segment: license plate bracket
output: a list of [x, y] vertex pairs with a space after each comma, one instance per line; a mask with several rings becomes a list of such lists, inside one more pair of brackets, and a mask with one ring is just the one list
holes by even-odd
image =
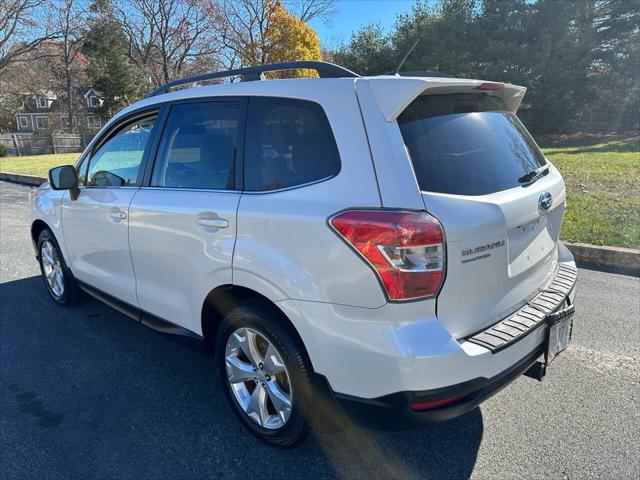
[[548, 315], [546, 319], [547, 326], [546, 331], [545, 365], [549, 365], [556, 357], [559, 354], [567, 348], [571, 340], [573, 323], [573, 318], [575, 311], [574, 305], [570, 304], [560, 310]]

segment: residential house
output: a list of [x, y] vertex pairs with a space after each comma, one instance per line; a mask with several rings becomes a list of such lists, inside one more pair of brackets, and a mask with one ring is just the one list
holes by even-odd
[[44, 133], [77, 131], [93, 133], [100, 129], [104, 122], [103, 116], [97, 111], [102, 102], [100, 93], [91, 87], [81, 87], [76, 90], [76, 109], [71, 115], [71, 120], [66, 109], [66, 104], [65, 100], [49, 92], [22, 96], [22, 108], [15, 114], [17, 133]]

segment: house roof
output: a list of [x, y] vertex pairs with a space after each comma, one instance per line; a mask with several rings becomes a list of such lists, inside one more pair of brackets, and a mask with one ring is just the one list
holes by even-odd
[[91, 93], [98, 97], [101, 97], [101, 93], [96, 90], [92, 87], [79, 87], [82, 88], [86, 88], [86, 92], [83, 95], [84, 98], [88, 98], [86, 97]]
[[[50, 113], [66, 111], [65, 102], [65, 95], [56, 96], [51, 92], [38, 92], [34, 93], [22, 94], [23, 102], [22, 112], [27, 113]], [[74, 87], [75, 95], [86, 100], [91, 94], [101, 98], [100, 92], [89, 86]], [[86, 111], [94, 110], [84, 101], [78, 101], [76, 107], [77, 112]], [[50, 105], [45, 109], [38, 106], [37, 99], [43, 97], [50, 101]]]

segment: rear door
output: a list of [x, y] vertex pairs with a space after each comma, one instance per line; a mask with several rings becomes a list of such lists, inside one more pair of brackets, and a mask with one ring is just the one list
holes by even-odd
[[137, 282], [137, 292], [141, 308], [146, 311], [197, 333], [201, 331], [200, 318], [203, 299], [214, 286], [232, 283], [232, 259], [236, 233], [236, 215], [240, 194], [237, 182], [236, 160], [242, 158], [241, 137], [243, 131], [244, 101], [231, 99], [178, 103], [170, 106], [152, 173], [131, 203], [129, 238]]
[[128, 224], [129, 205], [142, 180], [144, 162], [152, 142], [157, 112], [148, 112], [121, 122], [99, 140], [80, 167], [80, 195], [73, 201], [66, 192], [62, 207], [62, 222], [67, 252], [71, 268], [78, 279], [129, 304], [136, 306], [135, 279], [129, 248]]
[[437, 302], [437, 316], [457, 338], [469, 335], [498, 321], [523, 304], [550, 280], [557, 262], [557, 244], [565, 203], [565, 188], [560, 174], [546, 159], [522, 124], [498, 97], [480, 92], [420, 95], [398, 116], [398, 123], [426, 209], [443, 223], [447, 243], [447, 268], [446, 279]]

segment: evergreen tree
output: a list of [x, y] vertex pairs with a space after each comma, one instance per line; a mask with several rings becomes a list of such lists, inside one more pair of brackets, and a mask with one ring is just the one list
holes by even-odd
[[99, 109], [107, 116], [111, 116], [120, 109], [138, 99], [140, 94], [141, 79], [128, 57], [128, 48], [127, 41], [120, 24], [115, 17], [111, 0], [94, 0], [90, 8], [91, 17], [89, 23], [89, 30], [84, 47], [85, 53], [91, 62], [91, 77], [93, 85], [103, 96], [103, 102]]
[[402, 71], [436, 70], [456, 76], [508, 82], [529, 88], [519, 114], [527, 126], [536, 133], [563, 131], [575, 119], [588, 113], [593, 106], [609, 105], [614, 115], [610, 127], [617, 130], [638, 128], [640, 123], [640, 0], [442, 0], [435, 2], [418, 0], [409, 13], [398, 16], [393, 30], [387, 36], [379, 27], [367, 26], [353, 34], [350, 43], [340, 49], [334, 57], [336, 61], [364, 74], [389, 73], [417, 40], [417, 44], [403, 66]]
[[376, 24], [370, 24], [358, 31], [353, 33], [349, 44], [342, 46], [334, 55], [334, 61], [362, 75], [375, 75], [389, 73], [395, 70], [396, 65], [389, 37], [385, 35], [381, 26]]
[[528, 83], [528, 76], [532, 68], [532, 61], [528, 53], [530, 37], [526, 29], [529, 10], [525, 0], [483, 0], [475, 25], [473, 48], [473, 55], [477, 62], [477, 69], [475, 73], [477, 77], [523, 85]]
[[434, 5], [425, 2], [417, 1], [409, 15], [402, 15], [398, 17], [392, 37], [396, 54], [400, 59], [409, 51], [414, 43], [419, 41], [402, 67], [403, 71], [433, 70], [456, 76], [468, 77], [474, 72], [476, 63], [473, 54], [476, 0], [443, 0]]
[[576, 27], [577, 1], [540, 0], [530, 6], [531, 10], [526, 21], [527, 43], [527, 54], [531, 68], [527, 75], [526, 85], [528, 90], [525, 100], [526, 113], [524, 120], [528, 127], [537, 132], [553, 132], [562, 130], [568, 122], [576, 117], [583, 105], [588, 92], [588, 68], [590, 61], [589, 49], [579, 41], [581, 32]]
[[586, 0], [582, 7], [585, 12], [587, 26], [590, 27], [589, 36], [592, 41], [592, 61], [590, 75], [592, 79], [593, 97], [606, 99], [606, 101], [618, 114], [611, 126], [616, 129], [640, 129], [640, 0]]

